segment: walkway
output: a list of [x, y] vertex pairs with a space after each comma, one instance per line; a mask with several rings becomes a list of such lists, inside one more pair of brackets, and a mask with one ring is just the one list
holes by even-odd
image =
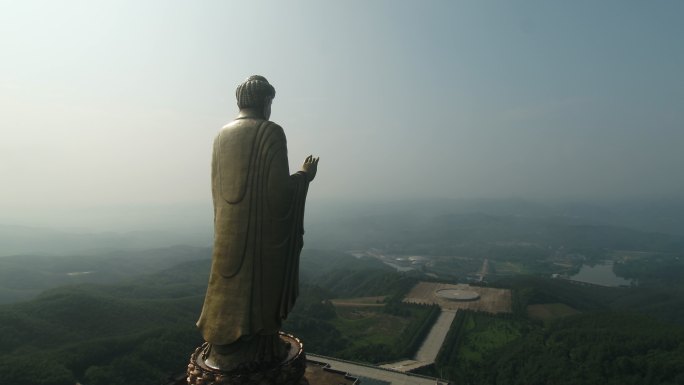
[[407, 360], [381, 365], [382, 368], [386, 368], [403, 372], [408, 372], [434, 363], [444, 340], [456, 315], [456, 311], [450, 310], [443, 310], [420, 347], [413, 360]]
[[430, 331], [428, 335], [416, 354], [415, 360], [432, 363], [434, 362], [445, 339], [456, 314], [456, 311], [443, 310]]
[[363, 377], [387, 382], [391, 385], [449, 385], [446, 381], [430, 377], [418, 375], [411, 373], [404, 373], [380, 367], [347, 361], [334, 358], [307, 353], [307, 357], [309, 360], [327, 363], [332, 369], [345, 372], [354, 377], [361, 377], [361, 384], [363, 384]]

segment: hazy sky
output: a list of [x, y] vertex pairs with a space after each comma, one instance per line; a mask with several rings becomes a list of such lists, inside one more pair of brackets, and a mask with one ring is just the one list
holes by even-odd
[[684, 196], [684, 1], [310, 1], [32, 1], [0, 1], [0, 222], [89, 208], [210, 204], [210, 145], [217, 130], [237, 115], [234, 87], [251, 74], [264, 74], [277, 90], [271, 119], [282, 125], [288, 136], [290, 167], [294, 173], [309, 152], [321, 157], [319, 175], [309, 193], [313, 203], [326, 201], [418, 198], [507, 197], [561, 199]]

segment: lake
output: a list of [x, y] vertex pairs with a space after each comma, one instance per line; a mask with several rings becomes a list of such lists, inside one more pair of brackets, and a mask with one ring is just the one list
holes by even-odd
[[572, 280], [590, 283], [599, 285], [616, 287], [619, 286], [629, 286], [632, 284], [632, 280], [627, 279], [617, 276], [613, 271], [613, 261], [605, 261], [602, 263], [591, 266], [587, 265], [583, 265], [578, 273], [570, 277]]

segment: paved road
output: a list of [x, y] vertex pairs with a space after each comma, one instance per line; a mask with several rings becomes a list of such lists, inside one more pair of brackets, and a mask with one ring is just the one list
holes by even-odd
[[323, 356], [307, 353], [307, 358], [316, 361], [328, 363], [332, 369], [348, 373], [353, 376], [369, 378], [388, 382], [392, 385], [446, 385], [449, 383], [432, 378], [418, 376], [408, 373], [404, 373], [372, 366], [354, 363]]
[[489, 269], [489, 262], [487, 258], [485, 258], [483, 262], [481, 270], [479, 274], [479, 282], [480, 282], [484, 281], [485, 277], [488, 273]]
[[420, 347], [413, 360], [406, 360], [382, 365], [380, 367], [403, 372], [408, 372], [434, 363], [440, 349], [454, 319], [456, 314], [456, 310], [442, 310], [438, 318]]
[[456, 311], [443, 310], [434, 324], [423, 343], [416, 354], [415, 360], [430, 363], [434, 362], [453, 321], [456, 315]]

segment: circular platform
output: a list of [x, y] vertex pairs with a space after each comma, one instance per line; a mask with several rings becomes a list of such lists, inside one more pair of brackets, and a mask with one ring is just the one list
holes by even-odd
[[451, 301], [474, 301], [479, 299], [480, 297], [478, 293], [473, 291], [457, 289], [441, 289], [434, 292], [437, 297]]
[[286, 358], [279, 364], [264, 366], [253, 363], [242, 365], [237, 369], [226, 372], [208, 366], [205, 361], [209, 345], [205, 343], [196, 349], [191, 356], [187, 369], [187, 385], [298, 385], [304, 375], [306, 366], [306, 358], [301, 341], [292, 335], [280, 332], [280, 338], [290, 344], [290, 349]]

